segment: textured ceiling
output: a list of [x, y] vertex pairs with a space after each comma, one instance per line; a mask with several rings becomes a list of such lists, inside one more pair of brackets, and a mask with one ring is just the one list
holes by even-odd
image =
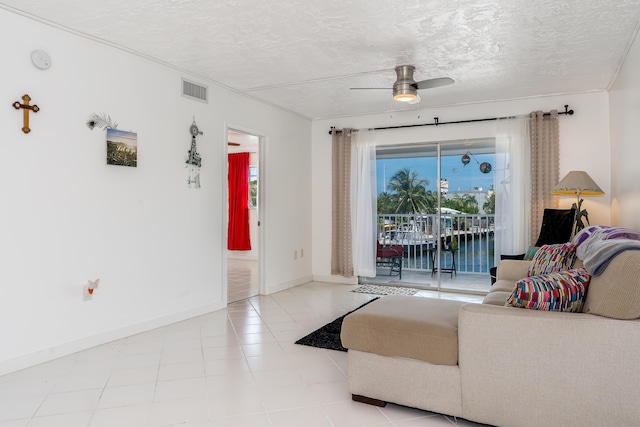
[[[605, 89], [611, 84], [637, 30], [640, 17], [640, 1], [636, 0], [338, 0], [293, 1], [232, 0], [0, 0], [0, 7], [30, 15], [148, 56], [250, 96], [310, 118], [323, 118], [524, 97]], [[349, 91], [350, 87], [391, 87], [395, 79], [394, 67], [403, 64], [416, 65], [415, 80], [447, 76], [456, 80], [454, 85], [420, 91], [422, 102], [415, 106], [392, 101], [391, 91]]]

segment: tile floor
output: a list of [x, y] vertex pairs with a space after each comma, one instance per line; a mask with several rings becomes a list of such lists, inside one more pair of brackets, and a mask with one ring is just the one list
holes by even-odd
[[[74, 427], [79, 426], [138, 427], [142, 426], [233, 427], [345, 427], [378, 426], [383, 427], [476, 426], [471, 422], [395, 405], [379, 408], [351, 401], [346, 382], [346, 353], [296, 345], [293, 341], [376, 296], [350, 292], [355, 286], [312, 282], [271, 296], [258, 296], [230, 304], [226, 309], [133, 336], [0, 377], [0, 427]], [[422, 291], [418, 295], [478, 301], [478, 296]]]
[[227, 258], [227, 299], [228, 303], [234, 302], [254, 296], [259, 294], [258, 267], [258, 260], [247, 260]]

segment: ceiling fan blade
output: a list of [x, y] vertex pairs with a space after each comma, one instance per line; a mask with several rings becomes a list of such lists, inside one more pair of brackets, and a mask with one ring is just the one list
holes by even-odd
[[421, 81], [414, 83], [415, 87], [418, 89], [426, 89], [438, 87], [453, 84], [454, 80], [448, 77], [439, 78], [429, 79]]
[[371, 87], [353, 87], [348, 89], [353, 90], [390, 90], [393, 88], [389, 88]]

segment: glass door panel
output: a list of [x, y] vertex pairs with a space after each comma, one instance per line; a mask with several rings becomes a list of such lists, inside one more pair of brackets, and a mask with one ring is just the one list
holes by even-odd
[[475, 292], [487, 292], [490, 286], [489, 269], [493, 264], [493, 216], [495, 207], [494, 182], [494, 140], [482, 139], [441, 143], [440, 159], [441, 163], [441, 180], [447, 183], [446, 191], [441, 191], [441, 222], [443, 231], [441, 257], [442, 266], [440, 278], [441, 289], [454, 289]]

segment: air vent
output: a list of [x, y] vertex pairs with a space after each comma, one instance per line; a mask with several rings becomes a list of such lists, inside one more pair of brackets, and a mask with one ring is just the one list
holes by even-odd
[[189, 81], [183, 78], [182, 81], [182, 95], [203, 102], [208, 103], [208, 87]]

